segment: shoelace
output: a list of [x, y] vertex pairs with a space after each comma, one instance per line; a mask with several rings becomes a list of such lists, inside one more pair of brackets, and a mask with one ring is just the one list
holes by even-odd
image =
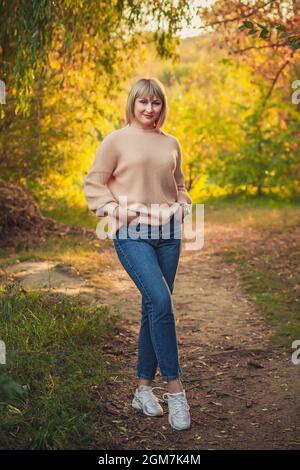
[[148, 398], [147, 402], [154, 399], [153, 398], [152, 393], [158, 401], [165, 402], [165, 400], [160, 398], [153, 394], [153, 390], [156, 389], [160, 389], [165, 390], [165, 388], [161, 387], [151, 387], [153, 388], [149, 389], [138, 390], [139, 393], [141, 393], [145, 394], [150, 393], [149, 400]]
[[[185, 411], [189, 411], [190, 407], [187, 402], [186, 399], [185, 395], [177, 394], [171, 394], [168, 392], [163, 394], [163, 399], [168, 402], [168, 399], [170, 400], [170, 406], [172, 407], [172, 411], [175, 414], [181, 413]], [[166, 400], [165, 398], [165, 394], [168, 398]]]

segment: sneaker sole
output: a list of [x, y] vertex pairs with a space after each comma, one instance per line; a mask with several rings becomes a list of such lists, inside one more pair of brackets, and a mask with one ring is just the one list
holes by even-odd
[[180, 428], [176, 427], [172, 425], [169, 426], [173, 427], [171, 428], [179, 431], [182, 431], [190, 429], [191, 426], [189, 425], [188, 427]]
[[171, 423], [169, 420], [169, 425], [174, 429], [180, 431], [186, 430], [190, 429], [191, 425], [191, 424], [190, 422], [189, 426], [181, 428], [182, 427], [177, 427], [172, 424]]
[[136, 409], [137, 410], [142, 411], [145, 415], [153, 417], [157, 416], [161, 416], [165, 413], [163, 412], [159, 414], [153, 414], [147, 413], [147, 412], [143, 410], [142, 406], [139, 402], [135, 401], [132, 402], [132, 407]]

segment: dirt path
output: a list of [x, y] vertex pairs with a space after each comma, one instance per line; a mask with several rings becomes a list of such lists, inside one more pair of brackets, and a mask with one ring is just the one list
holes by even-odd
[[[75, 289], [93, 296], [96, 301], [110, 305], [120, 311], [122, 331], [113, 343], [105, 346], [107, 361], [113, 362], [116, 355], [123, 362], [120, 374], [114, 376], [106, 388], [96, 387], [92, 392], [102, 408], [104, 403], [108, 414], [113, 417], [114, 430], [108, 424], [106, 430], [112, 437], [112, 448], [127, 449], [300, 449], [300, 405], [297, 397], [300, 386], [300, 366], [293, 365], [289, 354], [282, 348], [272, 346], [268, 340], [270, 329], [243, 294], [237, 270], [233, 264], [227, 264], [222, 257], [224, 246], [234, 241], [242, 241], [244, 236], [255, 238], [256, 234], [249, 230], [245, 233], [214, 226], [206, 227], [204, 249], [197, 251], [182, 251], [173, 297], [181, 364], [184, 375], [182, 379], [191, 410], [192, 424], [190, 430], [180, 431], [173, 430], [168, 423], [167, 404], [163, 405], [165, 412], [164, 416], [151, 418], [133, 409], [131, 403], [137, 381], [135, 375], [141, 297], [137, 289], [121, 265], [112, 244], [108, 250], [114, 262], [114, 269], [103, 274], [111, 289], [85, 288], [85, 281]], [[97, 449], [97, 435], [103, 433], [103, 426], [100, 422], [95, 430], [96, 442], [91, 446]], [[154, 385], [167, 388], [158, 371]], [[69, 276], [75, 276], [78, 282], [77, 274], [69, 272]]]

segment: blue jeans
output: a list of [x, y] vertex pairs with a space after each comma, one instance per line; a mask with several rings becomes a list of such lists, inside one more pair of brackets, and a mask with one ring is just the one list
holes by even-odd
[[[182, 245], [182, 222], [175, 219], [173, 214], [170, 222], [164, 225], [152, 226], [152, 233], [150, 224], [137, 224], [135, 237], [133, 237], [131, 227], [124, 225], [117, 231], [113, 240], [118, 257], [121, 263], [142, 294], [141, 310], [142, 310], [140, 331], [138, 345], [137, 378], [153, 380], [155, 376], [158, 364], [164, 381], [177, 379], [183, 374], [179, 362], [175, 323], [173, 311], [172, 293]], [[120, 239], [120, 233], [127, 234], [127, 238]]]

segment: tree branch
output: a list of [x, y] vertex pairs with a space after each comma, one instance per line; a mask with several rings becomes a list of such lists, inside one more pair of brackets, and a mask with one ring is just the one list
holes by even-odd
[[202, 26], [199, 27], [199, 29], [208, 28], [206, 27], [215, 26], [221, 24], [226, 24], [230, 22], [240, 21], [243, 19], [248, 18], [257, 12], [271, 3], [275, 0], [270, 0], [260, 6], [258, 6], [246, 14], [242, 14], [233, 18], [229, 18], [212, 22], [212, 23]]
[[262, 109], [264, 109], [268, 100], [271, 96], [274, 88], [279, 78], [286, 66], [290, 63], [290, 59], [287, 59], [282, 65], [277, 72], [272, 82], [272, 84], [269, 90], [262, 103]]
[[241, 53], [254, 49], [258, 50], [268, 48], [273, 48], [286, 47], [290, 47], [286, 44], [282, 43], [273, 43], [271, 44], [270, 44], [262, 46], [250, 46], [243, 49], [234, 49], [233, 52], [236, 53]]

